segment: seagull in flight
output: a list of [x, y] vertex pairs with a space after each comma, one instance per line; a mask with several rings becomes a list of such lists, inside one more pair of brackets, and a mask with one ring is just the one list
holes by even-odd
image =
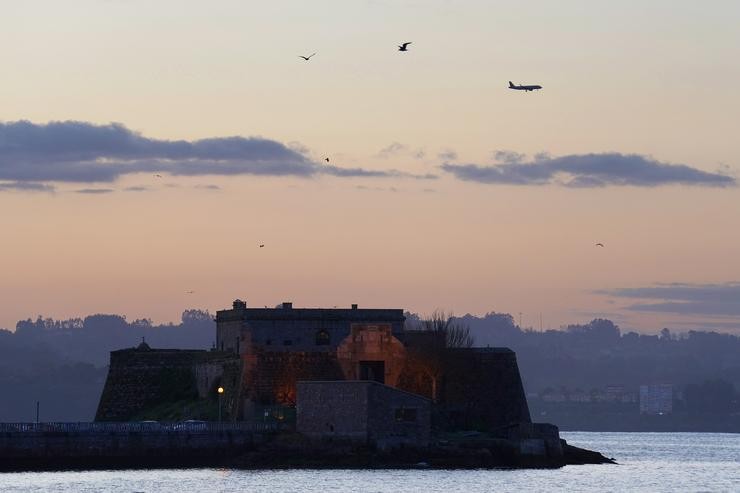
[[326, 156], [325, 160], [328, 164], [330, 162], [330, 158], [328, 156], [327, 158]]
[[410, 42], [406, 42], [398, 46], [398, 51], [402, 51], [403, 52], [408, 51], [408, 45], [413, 44]]
[[306, 61], [309, 61], [311, 57], [312, 57], [317, 53], [312, 53], [311, 55], [307, 56], [300, 55], [298, 56]]
[[603, 249], [604, 245], [603, 243], [596, 243], [595, 246], [600, 247], [602, 247]]
[[186, 291], [186, 294], [193, 294], [196, 292], [193, 290], [188, 290], [190, 291]]
[[155, 174], [154, 177], [158, 178], [162, 178], [162, 175], [160, 174]]
[[264, 248], [265, 245], [264, 244], [260, 244], [259, 247], [260, 248]]

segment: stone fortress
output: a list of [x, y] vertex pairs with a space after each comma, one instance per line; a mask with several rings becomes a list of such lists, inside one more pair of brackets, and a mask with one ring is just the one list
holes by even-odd
[[406, 328], [403, 309], [330, 308], [295, 308], [288, 301], [274, 308], [250, 308], [245, 301], [235, 300], [231, 309], [217, 311], [216, 345], [210, 350], [156, 350], [143, 343], [136, 348], [112, 351], [108, 376], [96, 416], [96, 421], [119, 421], [160, 419], [155, 412], [168, 402], [186, 399], [214, 402], [218, 386], [222, 389], [223, 421], [259, 421], [274, 416], [288, 420], [298, 411], [298, 426], [314, 432], [336, 432], [342, 425], [326, 421], [312, 423], [306, 420], [316, 414], [308, 406], [325, 406], [328, 401], [340, 421], [342, 408], [357, 410], [360, 401], [366, 409], [344, 413], [348, 416], [365, 413], [369, 416], [384, 403], [398, 402], [390, 411], [398, 422], [427, 421], [437, 429], [491, 431], [513, 426], [532, 425], [514, 352], [505, 348], [447, 347], [444, 334]]
[[442, 324], [409, 324], [401, 309], [362, 309], [355, 305], [345, 309], [294, 308], [288, 301], [274, 308], [251, 308], [237, 299], [229, 309], [216, 312], [216, 339], [211, 350], [154, 349], [143, 340], [137, 347], [111, 351], [109, 370], [94, 423], [0, 423], [0, 470], [36, 470], [74, 468], [168, 467], [305, 468], [486, 468], [561, 467], [567, 464], [598, 464], [615, 462], [601, 454], [566, 444], [555, 425], [531, 422], [515, 354], [507, 348], [474, 348], [463, 328]]

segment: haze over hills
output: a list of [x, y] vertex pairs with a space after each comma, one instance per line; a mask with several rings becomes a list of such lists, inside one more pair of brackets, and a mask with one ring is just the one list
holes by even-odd
[[[454, 320], [470, 328], [476, 346], [506, 346], [516, 351], [526, 392], [535, 398], [554, 389], [561, 393], [596, 393], [610, 386], [618, 386], [634, 393], [640, 385], [651, 383], [672, 383], [678, 392], [699, 388], [707, 382], [719, 382], [731, 386], [717, 398], [730, 401], [717, 407], [737, 405], [737, 391], [740, 387], [740, 337], [712, 332], [694, 331], [674, 334], [667, 328], [658, 335], [646, 335], [633, 332], [623, 333], [612, 321], [601, 319], [548, 331], [522, 330], [510, 314], [491, 312], [483, 316], [465, 315]], [[193, 309], [184, 311], [179, 324], [155, 325], [147, 318], [128, 322], [123, 316], [98, 314], [69, 320], [38, 319], [18, 321], [15, 332], [0, 329], [0, 421], [28, 421], [34, 418], [36, 400], [41, 401], [41, 420], [90, 420], [95, 411], [107, 370], [109, 351], [137, 346], [143, 338], [154, 348], [210, 349], [216, 336], [213, 316], [208, 311]], [[407, 314], [410, 327], [419, 319], [419, 315]]]

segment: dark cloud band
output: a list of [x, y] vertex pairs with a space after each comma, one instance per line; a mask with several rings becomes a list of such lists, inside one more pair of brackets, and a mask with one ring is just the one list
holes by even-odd
[[630, 311], [671, 313], [689, 315], [740, 316], [740, 282], [731, 282], [721, 284], [686, 284], [682, 283], [664, 284], [649, 287], [627, 288], [600, 291], [596, 293], [621, 298], [632, 299], [641, 301], [625, 307]]
[[498, 151], [495, 156], [502, 162], [496, 165], [484, 166], [473, 164], [456, 164], [446, 163], [441, 166], [443, 170], [452, 174], [460, 180], [491, 184], [526, 185], [549, 185], [553, 184], [571, 187], [590, 188], [612, 186], [628, 186], [651, 187], [666, 185], [714, 186], [719, 187], [734, 186], [737, 180], [725, 174], [707, 172], [681, 164], [671, 164], [659, 162], [647, 157], [631, 154], [610, 153], [575, 155], [556, 157], [540, 155], [530, 162], [523, 162], [523, 155], [502, 151]]
[[398, 177], [431, 178], [427, 175], [417, 176], [393, 170], [387, 171], [368, 170], [360, 168], [346, 169], [333, 166], [323, 166], [312, 161], [297, 149], [272, 140], [256, 137], [233, 137], [213, 138], [190, 141], [180, 140], [172, 141], [147, 138], [119, 124], [97, 125], [85, 122], [66, 121], [37, 124], [26, 121], [0, 123], [0, 179], [16, 183], [61, 182], [92, 183], [110, 183], [123, 175], [135, 173], [165, 173], [181, 176], [226, 175], [251, 175], [309, 177], [323, 174], [341, 177]]
[[27, 182], [0, 182], [0, 192], [5, 191], [35, 192], [46, 192], [50, 193], [55, 191], [55, 188], [53, 186], [41, 183]]

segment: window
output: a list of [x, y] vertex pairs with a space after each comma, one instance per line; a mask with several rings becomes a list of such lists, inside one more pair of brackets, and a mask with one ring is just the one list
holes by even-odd
[[395, 409], [395, 417], [396, 421], [401, 422], [417, 422], [417, 409], [401, 408]]
[[315, 339], [315, 343], [317, 346], [330, 345], [330, 335], [328, 331], [324, 330], [321, 330], [316, 333]]

